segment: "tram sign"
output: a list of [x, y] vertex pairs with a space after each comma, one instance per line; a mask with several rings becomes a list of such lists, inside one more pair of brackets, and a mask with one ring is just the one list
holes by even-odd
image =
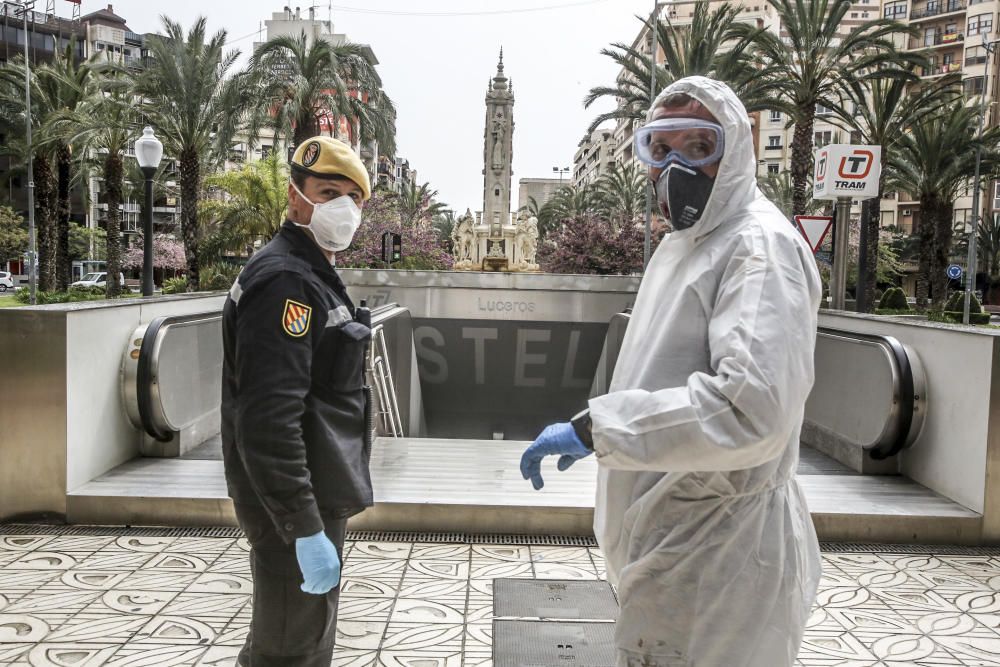
[[855, 199], [869, 199], [877, 196], [881, 169], [881, 146], [873, 145], [857, 145], [831, 144], [816, 150], [815, 155], [814, 187], [813, 198], [831, 200], [847, 197]]

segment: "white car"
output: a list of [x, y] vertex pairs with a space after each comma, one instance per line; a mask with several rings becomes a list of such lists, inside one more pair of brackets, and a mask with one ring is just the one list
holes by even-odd
[[11, 272], [0, 271], [0, 292], [5, 292], [8, 290], [12, 290], [15, 286]]
[[[93, 272], [84, 275], [82, 279], [71, 284], [71, 287], [106, 287], [107, 276], [106, 272]], [[124, 274], [120, 273], [120, 284], [124, 289], [125, 281]]]
[[106, 272], [92, 272], [83, 276], [81, 280], [76, 281], [71, 284], [71, 287], [102, 287], [106, 286]]

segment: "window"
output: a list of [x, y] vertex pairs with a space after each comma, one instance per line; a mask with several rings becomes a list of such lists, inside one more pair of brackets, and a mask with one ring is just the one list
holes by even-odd
[[857, 12], [852, 12], [850, 16], [852, 19], [856, 19], [859, 17], [859, 13]]
[[970, 36], [980, 34], [988, 34], [992, 32], [993, 16], [989, 13], [985, 13], [976, 16], [970, 17], [966, 27], [966, 34]]
[[834, 112], [830, 109], [821, 104], [817, 104], [815, 108], [815, 116], [829, 116]]
[[971, 47], [966, 50], [966, 54], [965, 65], [968, 66], [980, 64], [986, 64], [988, 56], [985, 48], [981, 46], [974, 46], [976, 47]]
[[781, 112], [779, 111], [771, 110], [769, 118], [770, 122], [781, 122]]
[[264, 144], [261, 148], [261, 155], [263, 159], [268, 158], [271, 154], [273, 150], [273, 146]]
[[966, 96], [979, 95], [983, 93], [984, 87], [985, 77], [982, 76], [978, 77], [974, 77], [968, 78], [963, 81], [963, 90]]
[[907, 13], [907, 2], [894, 2], [896, 3], [887, 4], [884, 9], [884, 17], [888, 19], [898, 20], [906, 17]]
[[814, 145], [816, 148], [820, 148], [829, 144], [832, 143], [833, 137], [833, 131], [821, 131], [814, 134]]
[[781, 148], [781, 136], [768, 136], [768, 142], [767, 149], [774, 149]]
[[780, 165], [776, 163], [767, 163], [767, 174], [780, 174]]

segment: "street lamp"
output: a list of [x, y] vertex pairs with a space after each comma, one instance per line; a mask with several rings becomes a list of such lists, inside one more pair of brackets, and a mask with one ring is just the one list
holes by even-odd
[[566, 167], [561, 168], [557, 167], [553, 167], [552, 169], [554, 173], [559, 173], [560, 187], [561, 189], [562, 185], [562, 181], [563, 175], [570, 172], [570, 168]]
[[143, 135], [135, 143], [135, 153], [140, 167], [145, 178], [145, 199], [143, 209], [143, 245], [142, 296], [151, 296], [154, 290], [153, 277], [153, 218], [152, 214], [153, 196], [153, 178], [159, 166], [163, 153], [163, 145], [155, 136], [152, 128], [147, 126], [143, 131]]

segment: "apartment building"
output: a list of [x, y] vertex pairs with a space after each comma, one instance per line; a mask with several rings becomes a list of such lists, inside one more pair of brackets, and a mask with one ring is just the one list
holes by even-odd
[[615, 127], [600, 127], [591, 132], [587, 132], [579, 143], [574, 158], [572, 183], [574, 187], [580, 188], [593, 183], [615, 165]]

